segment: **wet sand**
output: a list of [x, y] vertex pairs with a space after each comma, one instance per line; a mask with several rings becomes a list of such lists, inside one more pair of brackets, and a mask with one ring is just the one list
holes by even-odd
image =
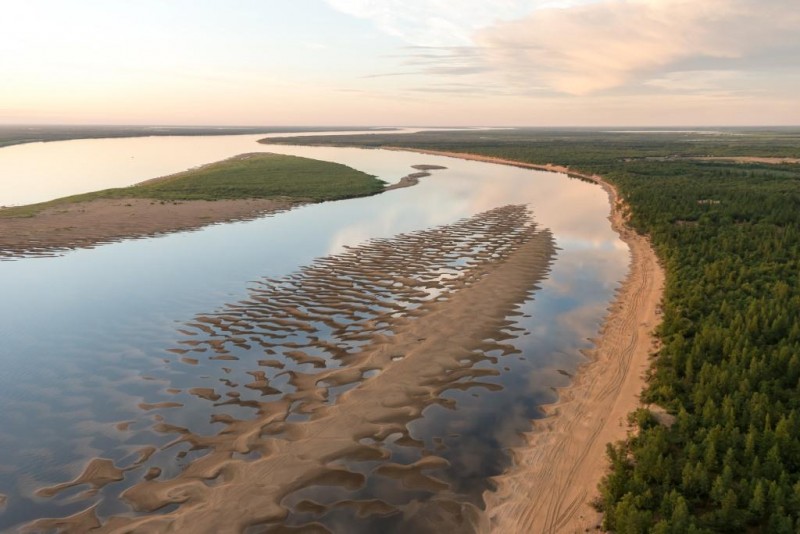
[[592, 360], [580, 369], [573, 384], [561, 390], [558, 403], [545, 407], [548, 417], [534, 422], [534, 430], [526, 436], [528, 446], [514, 451], [515, 467], [497, 479], [498, 491], [485, 494], [491, 527], [485, 530], [500, 533], [532, 532], [541, 533], [575, 533], [596, 530], [603, 518], [589, 503], [597, 496], [597, 486], [608, 467], [605, 451], [606, 443], [624, 439], [629, 431], [627, 415], [639, 406], [639, 396], [645, 385], [645, 374], [650, 365], [651, 356], [658, 348], [654, 330], [661, 320], [660, 307], [664, 285], [664, 272], [647, 238], [630, 229], [626, 224], [628, 208], [613, 186], [598, 176], [575, 172], [568, 168], [552, 164], [538, 165], [470, 154], [415, 150], [419, 152], [563, 173], [597, 183], [607, 191], [612, 208], [611, 224], [630, 248], [630, 270], [609, 311], [594, 349], [586, 355]]
[[[40, 521], [37, 526], [79, 531], [86, 525], [102, 525], [101, 531], [158, 531], [171, 528], [221, 532], [239, 531], [251, 524], [279, 528], [287, 513], [285, 497], [311, 486], [362, 487], [365, 478], [343, 466], [349, 461], [386, 458], [380, 441], [398, 433], [409, 439], [404, 426], [427, 406], [440, 402], [439, 393], [466, 377], [474, 383], [479, 375], [459, 370], [464, 361], [478, 362], [486, 351], [502, 347], [504, 321], [544, 275], [553, 252], [551, 238], [520, 218], [519, 206], [489, 212], [514, 239], [493, 253], [481, 252], [475, 255], [479, 268], [468, 270], [475, 276], [450, 282], [415, 278], [416, 265], [411, 257], [391, 257], [395, 244], [386, 239], [386, 250], [356, 249], [343, 279], [328, 274], [307, 286], [316, 296], [318, 317], [311, 322], [307, 305], [260, 297], [288, 316], [267, 319], [244, 305], [226, 316], [200, 316], [193, 326], [207, 338], [193, 338], [183, 351], [213, 352], [209, 359], [239, 359], [228, 348], [250, 346], [253, 320], [259, 318], [274, 332], [298, 329], [327, 315], [333, 329], [345, 327], [334, 319], [338, 313], [363, 314], [371, 302], [341, 301], [364, 293], [352, 283], [352, 277], [368, 274], [379, 287], [389, 262], [407, 262], [405, 275], [394, 278], [390, 286], [419, 293], [417, 307], [364, 321], [362, 328], [345, 328], [339, 333], [356, 344], [348, 349], [316, 339], [314, 347], [347, 365], [325, 366], [325, 359], [304, 349], [284, 352], [286, 359], [321, 371], [286, 371], [284, 361], [258, 360], [268, 371], [252, 371], [253, 380], [243, 387], [269, 395], [275, 394], [272, 369], [289, 374], [294, 391], [275, 402], [249, 402], [259, 413], [257, 420], [218, 419], [228, 427], [217, 436], [200, 436], [160, 421], [156, 428], [209, 453], [191, 464], [178, 477], [160, 481], [158, 468], [150, 467], [141, 481], [122, 495], [142, 515], [98, 519], [91, 507], [70, 518]], [[658, 320], [656, 309], [664, 278], [647, 241], [624, 226], [625, 207], [611, 187], [596, 176], [583, 175], [555, 165], [531, 165], [471, 154], [431, 153], [566, 173], [600, 183], [609, 193], [614, 209], [613, 224], [631, 248], [631, 271], [606, 322], [592, 363], [582, 368], [574, 385], [562, 391], [559, 403], [547, 409], [554, 416], [542, 420], [528, 437], [531, 446], [515, 451], [517, 467], [498, 479], [499, 491], [485, 496], [489, 506], [486, 515], [447, 499], [437, 509], [421, 504], [400, 509], [381, 501], [340, 501], [334, 505], [366, 513], [403, 513], [410, 524], [431, 525], [434, 516], [447, 531], [571, 532], [593, 527], [600, 519], [588, 504], [606, 467], [604, 443], [624, 437], [626, 414], [636, 407], [652, 345], [651, 331]], [[383, 464], [379, 474], [410, 486], [445, 492], [441, 482], [423, 472], [437, 467], [442, 459], [426, 458], [414, 465]], [[225, 396], [199, 387], [191, 394], [211, 402], [218, 397], [237, 403], [239, 391], [228, 391]], [[418, 253], [434, 244], [454, 252], [458, 248], [427, 236], [418, 246]], [[303, 500], [296, 509], [327, 511], [329, 506]], [[333, 388], [355, 385], [331, 404]], [[363, 262], [386, 256], [366, 274]], [[275, 354], [277, 345], [266, 343], [267, 354]], [[244, 461], [240, 455], [257, 455], [256, 460]], [[288, 419], [291, 414], [306, 416], [302, 421]], [[167, 505], [170, 513], [153, 513]], [[442, 520], [441, 510], [454, 510]], [[474, 233], [469, 226], [456, 231]], [[320, 263], [329, 271], [331, 260]]]
[[289, 209], [300, 204], [299, 202], [265, 199], [166, 202], [146, 199], [100, 199], [49, 208], [32, 217], [14, 218], [0, 218], [0, 259], [21, 256], [47, 256], [67, 249], [91, 247], [124, 239], [148, 237], [172, 232], [190, 230], [217, 223], [251, 219]]
[[446, 169], [446, 167], [437, 165], [421, 164], [411, 165], [415, 169], [420, 172], [412, 173], [403, 177], [396, 183], [385, 187], [385, 191], [413, 186], [418, 184], [420, 179], [432, 175], [429, 171]]
[[[211, 314], [202, 314], [180, 329], [186, 337], [178, 350], [211, 360], [233, 361], [245, 358], [259, 367], [247, 372], [251, 381], [241, 384], [226, 379], [213, 388], [195, 387], [188, 392], [208, 404], [212, 420], [226, 428], [212, 436], [168, 423], [170, 414], [183, 408], [173, 406], [158, 413], [151, 430], [176, 436], [170, 447], [183, 443], [205, 453], [172, 478], [161, 478], [157, 467], [141, 463], [142, 479], [120, 495], [140, 514], [99, 518], [92, 507], [68, 518], [38, 520], [29, 529], [58, 527], [76, 532], [87, 525], [101, 525], [98, 532], [238, 532], [255, 525], [267, 532], [281, 532], [290, 513], [302, 515], [299, 526], [325, 533], [323, 526], [303, 514], [321, 516], [333, 509], [348, 509], [358, 517], [399, 514], [412, 531], [471, 532], [485, 527], [485, 519], [476, 506], [461, 501], [433, 472], [447, 465], [447, 460], [428, 452], [407, 464], [389, 455], [388, 442], [415, 443], [406, 426], [431, 405], [451, 406], [453, 402], [440, 395], [447, 390], [500, 386], [480, 380], [492, 372], [480, 366], [491, 352], [513, 355], [511, 319], [547, 274], [555, 251], [550, 233], [535, 226], [525, 206], [504, 206], [443, 227], [371, 241], [341, 254], [320, 259], [287, 278], [265, 281], [245, 299]], [[353, 493], [380, 478], [412, 492], [431, 494], [431, 498], [403, 503], [376, 498], [354, 499]], [[97, 487], [118, 475], [115, 465], [93, 460], [82, 475], [56, 489], [82, 484]], [[338, 487], [349, 497], [326, 503], [303, 498], [305, 489]], [[255, 411], [253, 418], [237, 419], [225, 413], [214, 413], [217, 406], [243, 406]], [[381, 462], [372, 472], [364, 473], [355, 467], [364, 462]], [[159, 409], [154, 401], [141, 409]], [[105, 469], [95, 481], [98, 464]]]

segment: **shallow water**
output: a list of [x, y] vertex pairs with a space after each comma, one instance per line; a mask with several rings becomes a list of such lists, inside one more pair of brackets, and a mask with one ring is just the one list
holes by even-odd
[[[527, 204], [539, 229], [551, 231], [558, 248], [548, 275], [512, 319], [510, 343], [520, 352], [504, 356], [494, 351], [475, 366], [488, 372], [480, 381], [499, 386], [449, 390], [443, 394], [456, 409], [433, 404], [407, 427], [416, 445], [387, 443], [394, 463], [410, 463], [431, 450], [451, 464], [427, 473], [450, 486], [447, 491], [404, 492], [401, 499], [425, 502], [444, 493], [451, 499], [480, 506], [481, 491], [492, 486], [486, 477], [499, 473], [509, 462], [503, 450], [515, 444], [542, 404], [556, 400], [553, 388], [567, 385], [583, 356], [627, 267], [627, 248], [609, 228], [607, 195], [598, 187], [563, 175], [413, 153], [337, 148], [256, 145], [257, 136], [83, 140], [80, 156], [103, 182], [90, 188], [124, 185], [239, 153], [263, 150], [337, 161], [393, 182], [421, 163], [447, 166], [415, 186], [368, 198], [319, 204], [252, 221], [213, 226], [201, 230], [74, 251], [60, 257], [0, 262], [0, 337], [0, 403], [0, 493], [9, 497], [0, 511], [0, 528], [9, 528], [39, 517], [63, 517], [97, 503], [100, 517], [131, 512], [118, 494], [138, 481], [149, 466], [163, 469], [162, 479], [172, 476], [204, 451], [190, 451], [186, 443], [162, 450], [118, 480], [87, 496], [85, 484], [48, 499], [35, 495], [37, 489], [76, 478], [92, 457], [112, 458], [120, 468], [133, 465], [142, 447], [167, 445], [176, 435], [153, 431], [158, 418], [212, 436], [222, 425], [209, 421], [213, 402], [187, 391], [198, 387], [224, 390], [224, 380], [243, 385], [253, 381], [254, 359], [275, 358], [294, 369], [309, 369], [281, 354], [265, 356], [263, 347], [233, 346], [237, 360], [210, 360], [206, 352], [179, 353], [195, 320], [250, 298], [266, 277], [283, 283], [320, 257], [341, 253], [375, 238], [386, 238], [448, 224], [508, 204]], [[372, 483], [355, 490], [313, 488], [286, 501], [290, 508], [303, 499], [331, 502], [343, 499], [398, 498], [399, 493]], [[31, 161], [70, 157], [71, 141], [31, 145]], [[130, 153], [144, 162], [136, 172], [118, 165], [119, 159], [105, 159], [111, 140], [119, 145], [117, 155]], [[351, 532], [355, 515], [350, 508], [335, 508], [321, 518], [328, 526], [348, 524]], [[394, 528], [403, 521], [391, 515], [357, 521], [359, 527]], [[224, 412], [235, 418], [252, 418], [252, 409], [228, 404]], [[64, 193], [51, 179], [41, 195], [48, 199]], [[295, 512], [287, 521], [298, 525], [321, 517]], [[142, 409], [139, 404], [178, 402], [183, 407]], [[286, 383], [272, 376], [270, 385], [280, 390]], [[27, 202], [6, 195], [0, 203]], [[361, 465], [367, 472], [381, 462]], [[70, 180], [68, 172], [53, 181]], [[127, 431], [117, 425], [131, 420]], [[319, 338], [332, 335], [322, 328]], [[38, 183], [34, 175], [25, 182]]]

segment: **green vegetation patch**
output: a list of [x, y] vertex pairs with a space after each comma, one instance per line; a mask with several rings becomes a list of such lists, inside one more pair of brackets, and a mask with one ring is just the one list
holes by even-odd
[[128, 187], [110, 189], [66, 197], [43, 203], [0, 210], [0, 217], [21, 217], [32, 216], [48, 208], [100, 199], [122, 199], [137, 198], [167, 201], [242, 199], [278, 199], [316, 202], [372, 195], [383, 191], [385, 183], [375, 177], [340, 164], [293, 156], [261, 153], [244, 155], [141, 184]]

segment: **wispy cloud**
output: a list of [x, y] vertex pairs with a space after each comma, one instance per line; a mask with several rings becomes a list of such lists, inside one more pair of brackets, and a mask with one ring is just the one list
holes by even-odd
[[745, 0], [609, 0], [593, 4], [562, 9], [539, 10], [520, 20], [498, 24], [477, 33], [475, 40], [486, 53], [485, 62], [498, 72], [506, 73], [509, 83], [526, 84], [535, 79], [562, 93], [584, 95], [670, 72], [678, 63], [696, 58], [718, 59], [731, 64], [730, 60], [743, 59], [768, 49], [782, 56], [784, 60], [796, 63], [800, 49], [800, 13], [794, 0], [772, 0], [765, 2]]
[[651, 78], [645, 81], [643, 85], [674, 93], [706, 94], [719, 95], [729, 93], [723, 88], [742, 84], [741, 78], [747, 78], [749, 74], [738, 71], [726, 70], [691, 70], [689, 71], [678, 71], [666, 73], [661, 76]]
[[502, 20], [513, 20], [525, 15], [543, 4], [542, 0], [494, 0], [490, 2], [482, 0], [326, 0], [328, 4], [340, 11], [353, 16], [369, 20], [382, 31], [399, 38], [412, 45], [429, 46], [455, 46], [472, 44], [473, 33], [477, 30]]
[[506, 90], [522, 95], [541, 94], [584, 96], [611, 91], [651, 92], [655, 91], [711, 93], [744, 89], [757, 81], [746, 73], [754, 69], [778, 76], [781, 69], [800, 67], [800, 13], [794, 0], [582, 0], [503, 2], [424, 0], [411, 3], [407, 1], [327, 0], [340, 10], [370, 20], [384, 31], [421, 46], [409, 47], [388, 74], [376, 73], [376, 77], [408, 75], [418, 91], [421, 77], [428, 77], [431, 90], [458, 79], [461, 88], [470, 83], [477, 87], [502, 84]]

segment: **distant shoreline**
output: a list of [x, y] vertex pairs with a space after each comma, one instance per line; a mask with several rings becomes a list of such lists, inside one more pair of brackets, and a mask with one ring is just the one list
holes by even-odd
[[338, 132], [354, 132], [366, 130], [373, 130], [381, 133], [395, 131], [400, 128], [388, 127], [352, 127], [337, 126], [303, 127], [275, 126], [271, 127], [229, 126], [220, 127], [206, 126], [146, 126], [76, 125], [0, 125], [0, 148], [32, 143], [95, 139], [106, 139], [140, 137], [181, 136], [238, 135], [287, 134]]

